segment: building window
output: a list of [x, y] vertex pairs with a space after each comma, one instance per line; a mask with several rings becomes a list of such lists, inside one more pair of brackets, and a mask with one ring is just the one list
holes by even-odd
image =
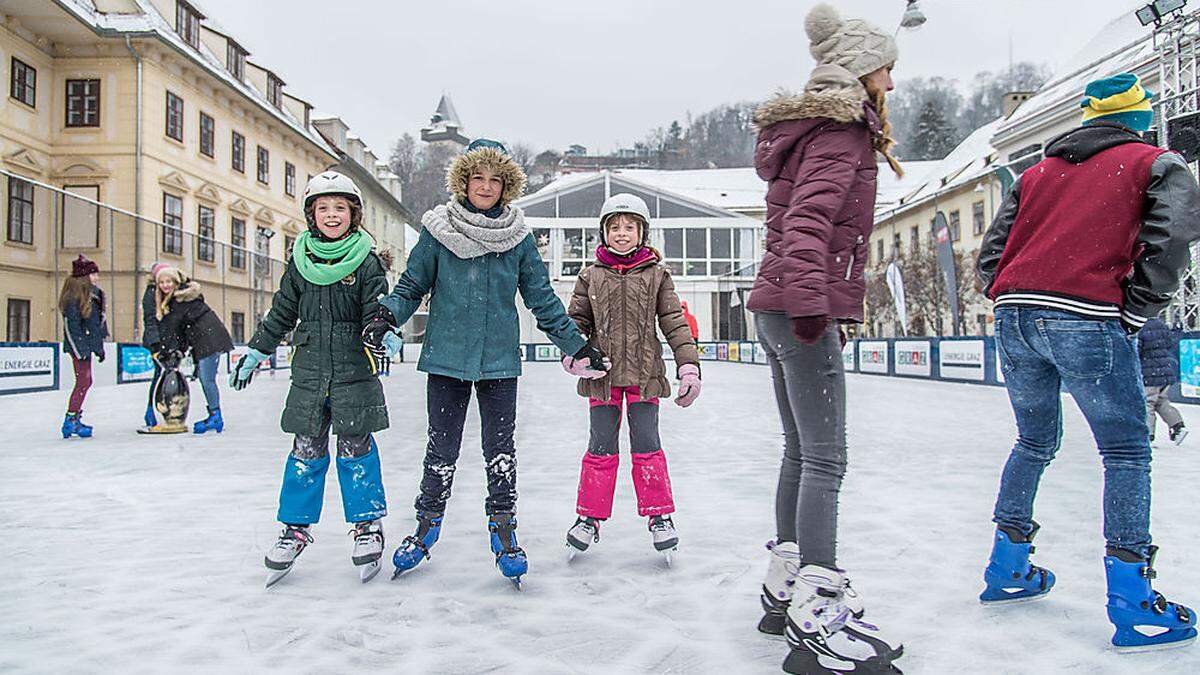
[[66, 127], [98, 127], [100, 123], [100, 80], [96, 79], [66, 80]]
[[6, 340], [10, 342], [28, 342], [30, 338], [30, 301], [25, 299], [18, 299], [10, 298], [7, 302], [7, 325]]
[[663, 230], [663, 248], [664, 262], [673, 275], [678, 276], [683, 276], [683, 260], [684, 255], [683, 236], [684, 230], [672, 228]]
[[951, 242], [956, 242], [961, 240], [961, 233], [960, 210], [955, 210], [950, 213], [949, 220], [949, 233]]
[[285, 193], [289, 196], [295, 196], [296, 192], [296, 183], [295, 166], [285, 161], [285, 186], [284, 184]]
[[257, 181], [264, 184], [269, 184], [269, 151], [261, 145], [257, 147]]
[[918, 254], [920, 247], [920, 243], [919, 226], [912, 226], [910, 229], [910, 252], [914, 255]]
[[230, 324], [232, 335], [232, 341], [236, 343], [245, 343], [245, 314], [242, 312], [231, 312]]
[[285, 235], [284, 245], [285, 243], [284, 257], [285, 261], [290, 261], [292, 253], [292, 249], [295, 243], [295, 238], [289, 235]]
[[198, 224], [197, 255], [198, 259], [207, 262], [213, 262], [215, 258], [214, 230], [215, 218], [213, 209], [201, 204], [198, 208]]
[[684, 271], [684, 276], [704, 276], [708, 274], [706, 258], [708, 257], [707, 232], [702, 228], [686, 228], [684, 237], [686, 257]]
[[8, 201], [7, 240], [32, 245], [33, 241], [34, 201], [34, 186], [29, 182], [10, 176], [8, 180]]
[[561, 276], [577, 276], [583, 267], [591, 259], [595, 249], [599, 244], [599, 236], [596, 228], [567, 228], [562, 230], [563, 238], [562, 253], [561, 257], [562, 261]]
[[178, 141], [182, 142], [184, 138], [184, 104], [182, 98], [167, 90], [166, 95], [166, 135]]
[[232, 169], [241, 173], [245, 173], [245, 139], [243, 135], [235, 131], [232, 131], [231, 152]]
[[230, 265], [233, 269], [244, 270], [246, 265], [245, 260], [246, 253], [245, 246], [245, 220], [236, 217], [231, 219], [231, 234]]
[[199, 48], [200, 23], [204, 17], [195, 9], [181, 0], [177, 0], [176, 25], [176, 32], [195, 48]]
[[182, 198], [164, 192], [163, 210], [162, 247], [163, 252], [182, 256], [183, 250], [183, 205]]
[[36, 70], [27, 64], [14, 57], [11, 61], [11, 73], [10, 96], [15, 99], [31, 107], [36, 107]]
[[227, 67], [230, 73], [239, 81], [244, 81], [244, 74], [247, 52], [231, 41], [227, 41]]
[[985, 208], [983, 200], [974, 203], [972, 207], [973, 211], [973, 235], [982, 235], [985, 229]]
[[882, 238], [876, 240], [876, 263], [879, 264], [883, 262], [884, 257], [883, 248], [884, 244]]
[[270, 240], [274, 234], [268, 227], [256, 226], [255, 273], [261, 275], [269, 274], [269, 266]]
[[277, 108], [281, 108], [281, 95], [283, 83], [279, 79], [268, 73], [267, 86], [267, 97], [270, 103]]
[[199, 122], [199, 130], [200, 152], [209, 157], [214, 157], [215, 133], [215, 123], [212, 117], [200, 111]]

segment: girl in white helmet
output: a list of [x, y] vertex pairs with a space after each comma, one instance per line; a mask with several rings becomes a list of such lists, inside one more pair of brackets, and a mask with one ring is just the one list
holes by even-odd
[[389, 427], [383, 392], [372, 357], [362, 348], [361, 335], [365, 320], [377, 310], [377, 298], [387, 292], [386, 264], [373, 250], [374, 241], [362, 227], [362, 197], [352, 179], [329, 170], [310, 179], [303, 198], [308, 230], [298, 237], [270, 309], [230, 377], [230, 385], [237, 390], [247, 386], [258, 364], [268, 359], [285, 335], [294, 330], [290, 388], [282, 418], [282, 431], [295, 434], [292, 450], [286, 462], [277, 519], [285, 525], [277, 544], [266, 554], [269, 586], [285, 574], [312, 538], [309, 529], [320, 517], [325, 478], [330, 463], [329, 434], [337, 434], [336, 465], [346, 521], [353, 524], [354, 547], [352, 559], [365, 583], [376, 574], [384, 544], [381, 520], [387, 511], [378, 451], [372, 433]]
[[676, 404], [686, 408], [698, 398], [701, 386], [698, 351], [668, 271], [658, 251], [648, 245], [650, 214], [644, 200], [630, 194], [615, 194], [604, 202], [600, 216], [601, 243], [596, 250], [596, 261], [580, 271], [568, 312], [586, 337], [612, 359], [612, 365], [604, 378], [579, 380], [578, 393], [588, 399], [590, 408], [590, 440], [582, 461], [576, 510], [579, 517], [566, 536], [572, 555], [599, 541], [600, 523], [610, 517], [619, 461], [619, 435], [623, 405], [628, 418], [633, 480], [639, 515], [646, 518], [655, 548], [669, 557], [679, 541], [670, 516], [675, 510], [667, 467], [658, 431], [659, 397], [671, 395], [656, 324], [672, 349], [680, 383]]

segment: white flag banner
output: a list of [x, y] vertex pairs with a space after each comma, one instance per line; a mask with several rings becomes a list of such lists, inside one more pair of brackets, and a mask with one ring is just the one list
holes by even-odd
[[894, 301], [896, 311], [901, 327], [902, 335], [907, 336], [907, 312], [903, 280], [901, 271], [893, 260], [888, 266], [885, 273], [886, 281]]

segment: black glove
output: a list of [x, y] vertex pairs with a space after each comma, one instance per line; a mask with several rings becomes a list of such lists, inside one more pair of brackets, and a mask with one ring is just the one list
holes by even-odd
[[397, 331], [396, 318], [386, 307], [379, 305], [377, 309], [368, 319], [362, 331], [362, 342], [369, 353], [378, 361], [382, 361], [386, 356], [386, 349], [383, 342], [385, 336], [389, 333]]
[[161, 365], [165, 370], [172, 370], [177, 368], [182, 358], [182, 354], [176, 350], [165, 350], [157, 353], [157, 359]]
[[588, 343], [571, 357], [577, 361], [585, 358], [589, 358], [589, 367], [594, 370], [607, 371], [608, 369], [605, 363], [606, 355], [597, 347]]
[[96, 352], [96, 355], [98, 362], [103, 363], [105, 359], [105, 354], [103, 350]]

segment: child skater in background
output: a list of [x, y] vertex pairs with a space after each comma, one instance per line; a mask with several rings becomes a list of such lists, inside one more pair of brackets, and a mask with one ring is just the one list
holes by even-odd
[[572, 556], [599, 541], [600, 523], [610, 517], [619, 461], [618, 443], [623, 403], [628, 416], [633, 480], [640, 516], [647, 517], [654, 547], [668, 558], [679, 542], [670, 514], [675, 510], [668, 472], [658, 430], [659, 398], [671, 394], [655, 320], [674, 353], [680, 385], [676, 404], [686, 408], [698, 398], [701, 387], [697, 347], [667, 269], [659, 253], [648, 245], [649, 211], [643, 200], [629, 193], [612, 195], [603, 205], [600, 217], [601, 242], [596, 251], [596, 262], [587, 266], [578, 276], [568, 313], [587, 337], [613, 360], [605, 378], [580, 380], [577, 392], [588, 399], [590, 410], [590, 440], [582, 461], [577, 503], [577, 520], [566, 536]]
[[240, 390], [248, 384], [258, 364], [268, 359], [285, 335], [294, 329], [291, 381], [281, 425], [284, 432], [295, 434], [292, 450], [286, 462], [279, 501], [278, 519], [284, 526], [281, 536], [265, 557], [269, 586], [284, 576], [312, 538], [308, 528], [320, 518], [329, 454], [329, 432], [337, 435], [337, 471], [346, 521], [353, 524], [354, 546], [352, 558], [364, 583], [376, 575], [384, 543], [381, 521], [387, 510], [377, 445], [371, 433], [389, 427], [383, 391], [372, 358], [363, 348], [360, 334], [367, 318], [375, 312], [378, 297], [387, 292], [386, 262], [373, 252], [374, 241], [362, 227], [362, 200], [358, 187], [346, 176], [329, 170], [309, 180], [303, 197], [308, 230], [299, 235], [269, 311], [229, 379], [232, 387]]
[[73, 435], [82, 438], [92, 437], [93, 428], [81, 422], [82, 405], [92, 382], [92, 354], [101, 362], [105, 359], [103, 341], [108, 335], [105, 313], [104, 293], [97, 285], [99, 278], [99, 269], [96, 263], [81, 255], [73, 262], [71, 275], [65, 279], [60, 293], [59, 308], [64, 320], [64, 347], [72, 358], [75, 377], [75, 385], [70, 396], [67, 411], [61, 428], [62, 438], [67, 439]]

